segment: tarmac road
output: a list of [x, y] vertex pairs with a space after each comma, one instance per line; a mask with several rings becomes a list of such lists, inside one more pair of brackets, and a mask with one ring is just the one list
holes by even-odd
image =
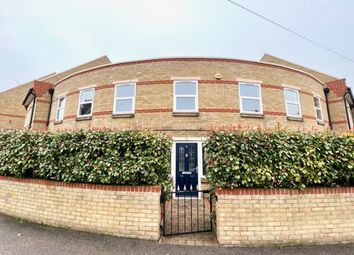
[[98, 235], [94, 234], [44, 226], [26, 222], [22, 222], [16, 219], [6, 216], [0, 214], [0, 255], [64, 255], [68, 254], [77, 255], [106, 255], [110, 254], [163, 255], [182, 255], [186, 254], [199, 255], [235, 254], [254, 255], [264, 254], [275, 255], [291, 255], [295, 254], [308, 255], [325, 255], [329, 254], [342, 255], [354, 255], [354, 244], [314, 246], [271, 247], [265, 248], [236, 248], [214, 247], [197, 247], [160, 244], [158, 242], [137, 240]]

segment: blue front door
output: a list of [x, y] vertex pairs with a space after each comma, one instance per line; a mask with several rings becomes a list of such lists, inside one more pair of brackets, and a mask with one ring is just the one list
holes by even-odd
[[[198, 156], [197, 143], [177, 143], [176, 146], [176, 191], [187, 191], [188, 195], [197, 196], [197, 192], [188, 192], [190, 191], [197, 190], [198, 182]], [[179, 195], [183, 196], [182, 194]]]

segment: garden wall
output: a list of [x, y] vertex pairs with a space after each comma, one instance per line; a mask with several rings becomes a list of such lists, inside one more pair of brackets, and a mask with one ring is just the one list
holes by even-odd
[[23, 179], [0, 176], [0, 212], [9, 215], [31, 221], [48, 225], [68, 228], [123, 237], [156, 240], [159, 238], [160, 234], [159, 223], [160, 225], [160, 200], [161, 188], [157, 186], [114, 186], [89, 184], [57, 182], [45, 180]]
[[231, 190], [226, 189], [217, 191], [218, 200], [216, 205], [217, 233], [218, 240], [221, 245], [240, 246], [280, 245], [303, 244], [310, 244], [354, 242], [354, 187], [349, 188], [308, 188], [304, 190], [286, 189], [250, 189], [242, 188]]

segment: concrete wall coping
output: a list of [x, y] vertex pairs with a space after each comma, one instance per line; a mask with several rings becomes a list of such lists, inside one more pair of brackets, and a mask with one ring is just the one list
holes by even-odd
[[298, 189], [293, 189], [277, 188], [273, 189], [249, 188], [224, 189], [219, 188], [215, 191], [217, 195], [292, 195], [315, 194], [335, 194], [350, 193], [354, 194], [354, 187], [310, 187], [302, 190]]
[[0, 176], [0, 181], [18, 182], [20, 183], [35, 184], [49, 186], [56, 186], [70, 188], [86, 189], [101, 190], [114, 191], [137, 192], [149, 192], [158, 193], [162, 191], [160, 186], [138, 185], [140, 186], [122, 185], [105, 185], [101, 184], [81, 183], [69, 183], [65, 182], [48, 180], [20, 178], [4, 176]]

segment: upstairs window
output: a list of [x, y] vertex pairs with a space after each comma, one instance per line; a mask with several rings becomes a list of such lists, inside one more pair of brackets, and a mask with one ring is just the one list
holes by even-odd
[[136, 84], [134, 83], [130, 83], [128, 84], [119, 84], [115, 86], [115, 94], [114, 109], [113, 113], [116, 114], [131, 114], [135, 112], [135, 102], [136, 88]]
[[302, 117], [300, 101], [299, 95], [299, 91], [295, 89], [286, 88], [284, 89], [284, 93], [286, 108], [287, 116], [289, 117], [300, 118]]
[[262, 105], [261, 92], [261, 88], [260, 84], [243, 83], [239, 83], [240, 108], [240, 112], [242, 113], [253, 114], [262, 114], [263, 112]]
[[317, 121], [323, 122], [321, 121], [323, 121], [323, 117], [321, 103], [320, 97], [316, 97], [318, 96], [314, 97], [314, 102], [316, 114], [316, 117]]
[[62, 121], [64, 118], [65, 107], [66, 101], [66, 96], [63, 96], [58, 98], [56, 114], [56, 121]]
[[196, 81], [174, 81], [174, 112], [198, 112], [198, 82]]
[[93, 106], [94, 96], [95, 90], [96, 89], [93, 88], [89, 89], [81, 90], [79, 96], [78, 116], [79, 117], [85, 117], [92, 116], [92, 112]]

